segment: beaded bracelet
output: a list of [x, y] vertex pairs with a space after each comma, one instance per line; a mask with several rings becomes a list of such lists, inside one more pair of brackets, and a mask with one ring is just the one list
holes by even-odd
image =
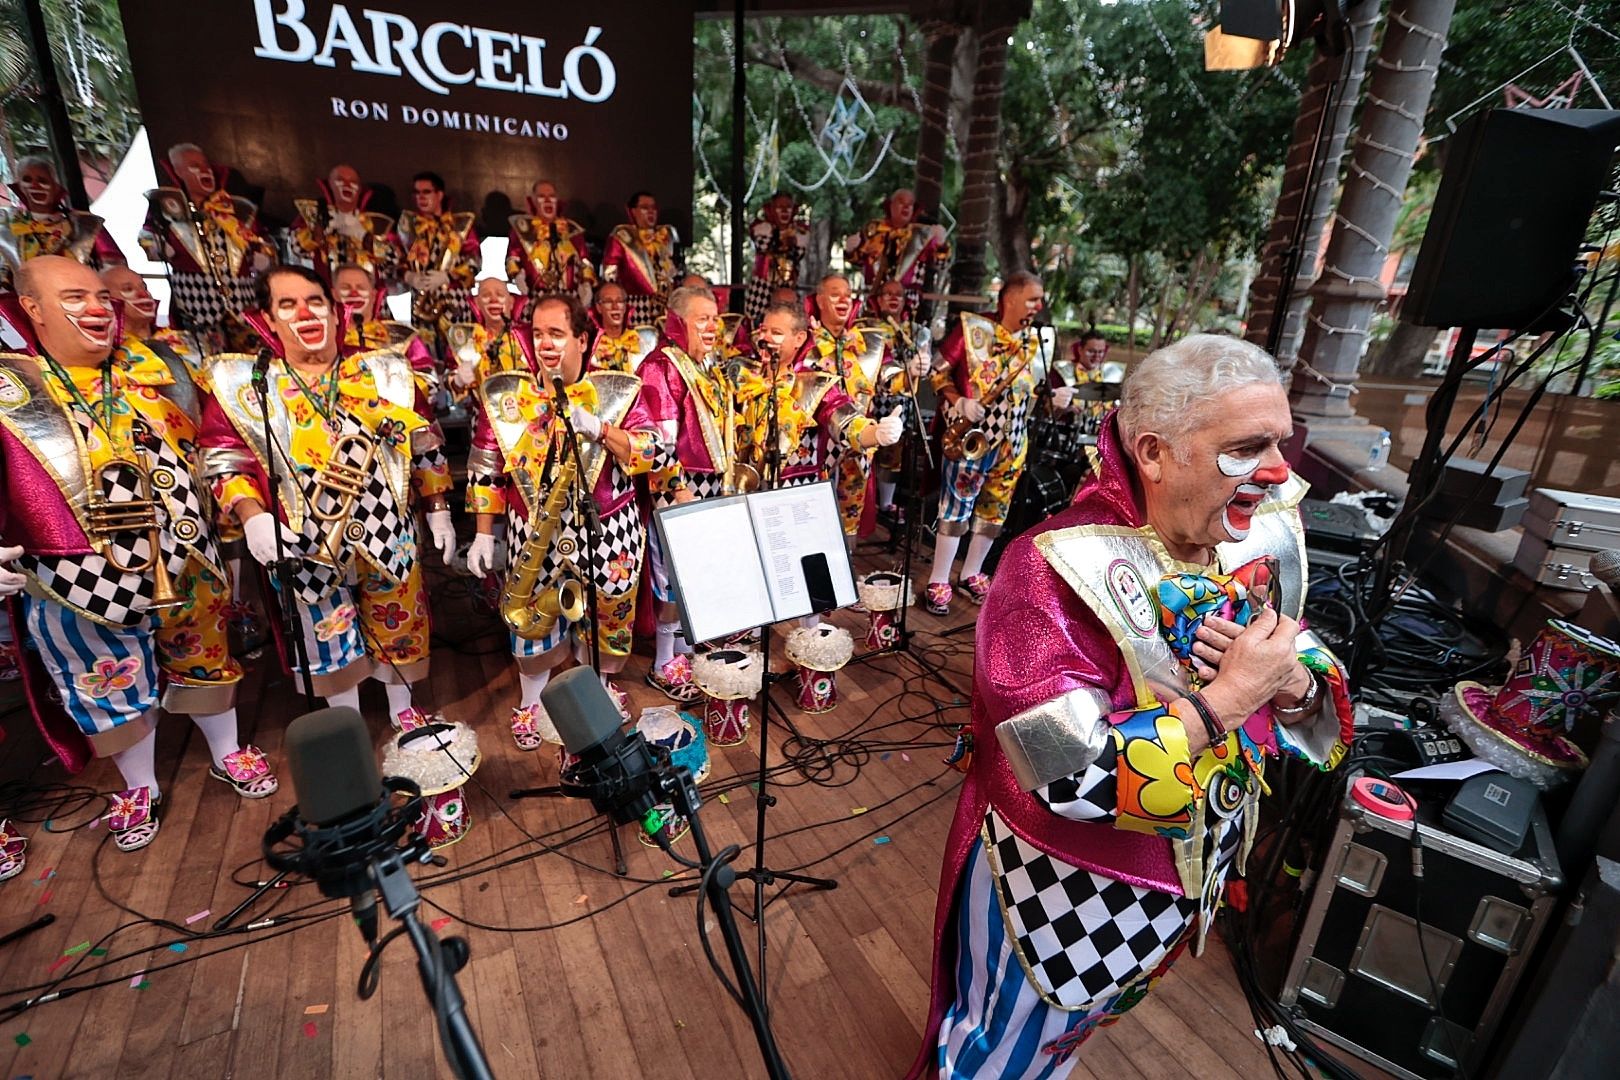
[[1203, 723], [1211, 747], [1218, 745], [1224, 740], [1226, 732], [1220, 723], [1213, 709], [1204, 698], [1200, 692], [1194, 691], [1187, 695], [1188, 699], [1193, 705]]

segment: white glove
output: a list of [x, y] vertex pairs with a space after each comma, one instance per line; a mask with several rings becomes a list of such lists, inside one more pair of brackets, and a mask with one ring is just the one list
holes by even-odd
[[21, 556], [25, 550], [20, 546], [14, 547], [0, 547], [0, 599], [15, 595], [25, 588], [27, 579], [24, 575], [13, 570], [5, 565]]
[[931, 361], [929, 356], [920, 351], [907, 362], [907, 374], [912, 381], [919, 381], [927, 377], [931, 370]]
[[1052, 402], [1054, 407], [1059, 410], [1065, 410], [1069, 408], [1074, 398], [1074, 388], [1069, 386], [1061, 386], [1052, 391]]
[[603, 422], [594, 414], [577, 404], [573, 404], [570, 409], [570, 421], [575, 431], [584, 438], [591, 441], [598, 441], [602, 435]]
[[965, 418], [971, 423], [977, 423], [985, 417], [985, 410], [983, 404], [978, 399], [970, 397], [962, 397], [956, 402], [955, 409], [957, 415]]
[[472, 386], [476, 379], [478, 364], [477, 359], [459, 360], [451, 380], [458, 389], [465, 389]]
[[472, 576], [481, 578], [493, 572], [496, 556], [495, 540], [492, 534], [480, 533], [474, 539], [467, 552], [467, 569]]
[[450, 562], [456, 543], [456, 534], [450, 509], [429, 511], [426, 516], [428, 529], [434, 545], [446, 563]]
[[[274, 563], [277, 557], [277, 523], [274, 515], [269, 512], [261, 512], [246, 521], [243, 526], [247, 547], [253, 558], [262, 565], [268, 566]], [[290, 555], [295, 553], [292, 538], [286, 538], [285, 544]]]
[[880, 447], [890, 446], [899, 441], [904, 431], [903, 406], [896, 406], [890, 413], [875, 424], [876, 440], [876, 445]]
[[350, 212], [338, 212], [333, 215], [331, 224], [334, 231], [347, 238], [358, 240], [365, 235], [364, 226], [358, 214]]

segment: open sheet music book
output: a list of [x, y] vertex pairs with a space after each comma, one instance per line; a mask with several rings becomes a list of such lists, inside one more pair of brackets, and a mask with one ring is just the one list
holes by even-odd
[[698, 501], [661, 509], [654, 515], [670, 580], [675, 589], [687, 640], [696, 644], [765, 625], [850, 605], [858, 599], [832, 482], [826, 481], [808, 485]]

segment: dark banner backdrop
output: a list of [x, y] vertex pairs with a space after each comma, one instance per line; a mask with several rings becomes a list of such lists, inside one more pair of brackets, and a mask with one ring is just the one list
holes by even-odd
[[508, 0], [453, 4], [438, 0], [382, 0], [347, 4], [306, 0], [121, 0], [122, 13], [140, 102], [161, 179], [168, 146], [191, 141], [238, 174], [230, 186], [257, 197], [271, 223], [291, 221], [293, 197], [311, 194], [332, 165], [347, 161], [376, 192], [370, 208], [393, 214], [409, 197], [411, 175], [428, 168], [444, 176], [453, 208], [478, 211], [483, 236], [504, 223], [540, 177], [557, 182], [564, 209], [598, 239], [624, 218], [623, 200], [638, 188], [657, 194], [664, 218], [690, 238], [693, 169], [691, 147], [692, 3], [688, 0], [595, 0], [580, 5]]

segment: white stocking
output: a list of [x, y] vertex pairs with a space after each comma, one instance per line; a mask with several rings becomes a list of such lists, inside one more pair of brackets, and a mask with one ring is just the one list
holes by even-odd
[[520, 707], [525, 708], [540, 702], [541, 693], [549, 681], [551, 674], [549, 669], [536, 675], [531, 675], [519, 672], [520, 694]]
[[114, 753], [110, 756], [121, 773], [127, 790], [134, 790], [144, 786], [148, 788], [154, 801], [160, 793], [155, 774], [155, 750], [156, 730], [155, 726], [140, 741], [125, 749]]
[[238, 719], [235, 707], [223, 712], [204, 716], [193, 715], [192, 719], [207, 741], [214, 765], [224, 771], [224, 757], [241, 749], [238, 731]]
[[359, 684], [345, 690], [326, 696], [327, 707], [337, 708], [342, 707], [354, 708], [356, 712], [360, 712], [360, 699]]
[[948, 583], [950, 579], [950, 571], [961, 541], [961, 536], [940, 534], [936, 539], [933, 561], [929, 579], [930, 583]]
[[390, 719], [395, 718], [412, 707], [412, 696], [410, 684], [405, 683], [383, 683], [387, 699]]
[[984, 562], [995, 541], [995, 537], [977, 533], [972, 533], [963, 562], [962, 575], [964, 579], [982, 571]]

